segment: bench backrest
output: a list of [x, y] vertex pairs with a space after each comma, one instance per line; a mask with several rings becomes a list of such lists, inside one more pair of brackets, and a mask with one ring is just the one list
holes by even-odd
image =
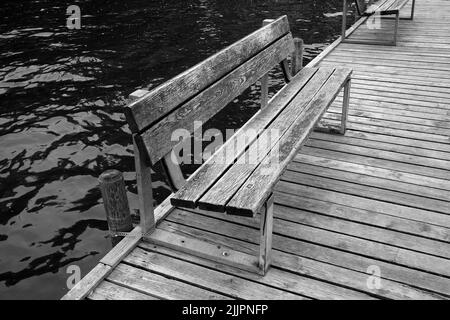
[[274, 67], [282, 62], [282, 66], [287, 68], [286, 59], [294, 50], [294, 44], [286, 15], [282, 17], [263, 27], [156, 88], [141, 98], [133, 102], [125, 108], [126, 117], [140, 152], [145, 156], [148, 165], [156, 163], [170, 152], [181, 141], [172, 141], [172, 133], [177, 129], [181, 128], [193, 133], [195, 120], [205, 122], [213, 116]]

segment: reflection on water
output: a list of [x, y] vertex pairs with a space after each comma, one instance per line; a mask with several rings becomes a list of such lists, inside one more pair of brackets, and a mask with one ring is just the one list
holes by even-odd
[[[0, 41], [1, 45], [0, 62], [0, 299], [23, 298], [59, 298], [66, 292], [67, 266], [75, 264], [81, 267], [82, 275], [86, 274], [111, 247], [96, 178], [107, 168], [115, 168], [124, 172], [131, 208], [137, 208], [133, 155], [129, 131], [121, 111], [127, 95], [138, 88], [152, 88], [259, 27], [263, 19], [287, 14], [294, 34], [306, 41], [306, 63], [337, 37], [340, 30], [342, 0], [156, 0], [152, 1], [132, 0], [110, 1], [78, 1], [82, 14], [80, 31], [66, 29], [66, 1], [39, 0], [30, 2], [3, 1], [0, 11]], [[220, 128], [238, 128], [255, 110], [257, 87], [253, 86], [208, 125]], [[155, 201], [161, 202], [170, 191], [156, 166], [153, 178]], [[278, 72], [274, 70], [272, 84], [276, 88], [280, 80]], [[185, 168], [190, 173], [195, 168]]]

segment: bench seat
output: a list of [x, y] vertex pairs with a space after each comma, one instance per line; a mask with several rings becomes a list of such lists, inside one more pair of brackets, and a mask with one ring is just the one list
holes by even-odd
[[[399, 13], [399, 11], [411, 0], [381, 0], [375, 4], [369, 5], [364, 11], [364, 7], [357, 5], [357, 9], [360, 16], [369, 16], [378, 13], [381, 15], [387, 15]], [[361, 1], [357, 1], [357, 3], [361, 3]]]
[[[368, 4], [365, 0], [354, 0], [355, 5], [359, 16], [366, 19], [361, 22], [370, 21], [372, 25], [371, 28], [374, 28], [377, 24], [377, 20], [373, 21], [373, 19], [381, 19], [381, 16], [395, 15], [395, 22], [393, 38], [391, 41], [370, 41], [350, 39], [346, 38], [349, 36], [346, 29], [347, 25], [347, 0], [343, 0], [344, 5], [343, 12], [341, 41], [346, 43], [367, 44], [396, 45], [397, 43], [399, 20], [401, 19], [414, 20], [415, 0], [412, 0], [411, 11], [410, 17], [406, 18], [400, 18], [400, 10], [411, 0], [382, 0], [372, 3], [374, 1], [370, 0]], [[372, 19], [372, 21], [368, 20]]]
[[[254, 216], [270, 195], [271, 191], [289, 162], [306, 140], [309, 134], [340, 91], [350, 78], [351, 70], [343, 68], [305, 68], [296, 75], [267, 106], [253, 117], [241, 131], [233, 137], [234, 141], [230, 145], [241, 138], [247, 138], [251, 135], [246, 132], [258, 132], [259, 136], [249, 143], [236, 159], [232, 158], [233, 163], [225, 163], [221, 160], [226, 159], [226, 147], [218, 153], [206, 164], [171, 198], [171, 202], [174, 206], [210, 210], [229, 214], [247, 216]], [[259, 139], [266, 139], [259, 144]]]

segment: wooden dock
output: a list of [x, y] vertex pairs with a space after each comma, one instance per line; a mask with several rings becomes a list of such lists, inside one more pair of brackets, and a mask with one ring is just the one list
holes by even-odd
[[[450, 0], [417, 0], [414, 21], [401, 21], [397, 46], [334, 43], [310, 65], [348, 66], [354, 69], [352, 84], [347, 134], [341, 136], [316, 132], [289, 166], [276, 187], [275, 199], [272, 267], [264, 277], [259, 275], [193, 256], [141, 240], [139, 226], [108, 254], [65, 298], [112, 299], [434, 299], [450, 299], [450, 23]], [[155, 214], [159, 221], [155, 232], [170, 232], [175, 237], [207, 241], [225, 250], [255, 254], [259, 241], [259, 220], [197, 210], [174, 210], [166, 217], [162, 217], [163, 208], [158, 207]], [[382, 20], [382, 30], [369, 30], [363, 25], [349, 30], [350, 39], [383, 40], [391, 35], [393, 20]], [[342, 98], [338, 98], [325, 117], [326, 122], [339, 121]], [[408, 14], [409, 5], [403, 11]]]

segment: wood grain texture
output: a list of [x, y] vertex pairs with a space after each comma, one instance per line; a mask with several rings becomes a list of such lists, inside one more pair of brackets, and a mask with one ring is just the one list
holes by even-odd
[[159, 274], [170, 274], [172, 278], [197, 285], [217, 292], [221, 292], [236, 299], [305, 299], [298, 295], [275, 288], [270, 287], [262, 284], [221, 272], [223, 270], [214, 270], [185, 261], [154, 251], [148, 251], [141, 249], [137, 249], [129, 256], [124, 260], [128, 263]]
[[303, 144], [322, 115], [342, 88], [351, 75], [351, 70], [347, 69], [337, 69], [308, 105], [305, 111], [287, 132], [283, 136], [274, 148], [277, 148], [278, 152], [271, 154], [269, 159], [265, 162], [270, 165], [269, 170], [264, 163], [260, 164], [239, 190], [228, 203], [226, 209], [228, 213], [255, 214], [265, 199], [267, 199], [268, 194], [278, 180], [287, 165], [295, 155], [298, 150]]
[[[353, 269], [308, 258], [308, 249], [304, 247], [305, 253], [300, 256], [296, 253], [273, 249], [273, 268], [263, 277], [236, 269], [229, 268], [222, 269], [222, 266], [209, 261], [160, 247], [151, 246], [143, 242], [142, 247], [148, 250], [153, 250], [198, 263], [213, 268], [231, 273], [235, 275], [284, 289], [291, 290], [311, 298], [318, 299], [370, 299], [374, 297], [379, 298], [404, 299], [435, 299], [439, 296], [390, 280], [383, 275], [383, 289], [371, 289], [367, 287], [367, 274]], [[243, 233], [237, 233], [239, 240], [230, 235], [233, 224], [225, 221], [224, 227], [220, 228], [218, 233], [203, 231], [177, 223], [164, 223], [164, 228], [169, 228], [173, 231], [197, 236], [219, 244], [231, 244], [237, 249], [250, 253], [258, 248], [253, 240], [243, 240]], [[359, 258], [362, 266], [365, 257], [354, 257], [355, 263]], [[284, 238], [281, 242], [288, 246], [290, 240]], [[346, 288], [354, 288], [360, 292], [353, 291]], [[331, 249], [328, 253], [335, 257]], [[249, 228], [250, 233], [255, 232]], [[235, 218], [229, 215], [230, 219]], [[326, 281], [318, 281], [317, 279]]]
[[173, 137], [177, 129], [184, 129], [191, 133], [195, 130], [195, 121], [203, 123], [208, 120], [251, 85], [255, 83], [258, 79], [269, 71], [282, 60], [286, 58], [293, 49], [293, 40], [291, 34], [287, 34], [268, 48], [238, 67], [203, 91], [175, 110], [142, 134], [142, 138], [152, 163], [154, 163], [171, 151], [173, 147], [180, 142], [177, 136]]
[[[366, 274], [367, 266], [378, 265], [383, 271], [383, 279], [388, 279], [398, 282], [429, 289], [433, 291], [449, 293], [449, 280], [440, 276], [379, 260], [377, 256], [370, 256], [343, 249], [340, 244], [334, 233], [327, 233], [335, 243], [331, 247], [323, 246], [322, 239], [318, 237], [313, 240], [316, 235], [309, 234], [308, 230], [315, 232], [316, 228], [305, 229], [301, 225], [297, 224], [284, 230], [286, 225], [279, 225], [277, 217], [277, 208], [275, 208], [273, 247], [275, 253], [274, 266], [278, 263], [276, 256], [278, 250], [295, 255], [302, 258], [308, 258], [339, 266]], [[205, 216], [178, 210], [172, 214], [164, 224], [165, 228], [169, 222], [171, 228], [181, 228], [183, 234], [187, 232], [185, 226], [189, 226], [196, 237], [204, 239], [205, 230], [214, 230], [214, 234], [224, 235], [228, 237], [224, 243], [232, 244], [241, 251], [245, 248], [252, 249], [249, 243], [257, 245], [259, 240], [259, 232], [257, 228], [259, 216], [254, 219], [245, 219], [233, 216], [226, 216], [213, 212], [205, 212]], [[238, 247], [233, 239], [243, 240], [242, 246]], [[310, 294], [315, 294], [318, 290], [312, 290]], [[392, 246], [393, 251], [397, 249]], [[223, 222], [228, 221], [233, 223]]]
[[232, 249], [232, 248], [224, 246], [220, 246], [190, 237], [182, 236], [157, 228], [153, 233], [145, 237], [144, 240], [188, 253], [225, 264], [248, 271], [258, 273], [258, 260], [256, 256], [249, 255]]
[[87, 297], [102, 280], [112, 271], [111, 267], [101, 263], [99, 263], [85, 276], [66, 294], [60, 300], [81, 300]]
[[145, 150], [142, 154], [142, 148], [139, 143], [138, 135], [133, 135], [133, 144], [135, 156], [134, 155], [136, 175], [136, 180], [138, 192], [139, 208], [140, 220], [140, 224], [143, 234], [153, 229], [155, 224], [154, 210], [153, 201], [153, 193], [151, 175], [151, 168], [147, 164], [145, 154]]
[[102, 173], [99, 178], [100, 189], [101, 191], [109, 229], [112, 233], [117, 232], [128, 232], [132, 230], [133, 226], [132, 227], [131, 215], [127, 198], [123, 174], [117, 170], [108, 170]]
[[[266, 129], [263, 135], [259, 136], [228, 170], [201, 198], [198, 202], [198, 206], [203, 209], [225, 212], [225, 207], [228, 202], [266, 156], [277, 144], [279, 139], [289, 130], [302, 115], [306, 107], [320, 89], [333, 73], [334, 69], [326, 68], [320, 68], [314, 75], [303, 87], [302, 89], [295, 97], [273, 121]], [[247, 215], [253, 215], [248, 212]]]
[[167, 277], [125, 264], [119, 264], [108, 277], [108, 281], [112, 282], [119, 285], [124, 286], [136, 291], [142, 292], [160, 299], [177, 300], [183, 299], [198, 300], [230, 300], [230, 297], [180, 281]]
[[289, 32], [289, 26], [287, 16], [282, 16], [270, 24], [258, 30], [214, 55], [182, 73], [174, 78], [156, 88], [146, 95], [125, 108], [125, 113], [131, 130], [136, 133], [140, 132], [152, 124], [166, 115], [179, 105], [186, 101], [261, 51], [269, 45]]
[[102, 281], [88, 297], [89, 300], [158, 300], [157, 298], [128, 288], [123, 286], [118, 285], [108, 281]]
[[[171, 197], [171, 203], [176, 206], [195, 208], [199, 199], [222, 175], [228, 167], [232, 165], [233, 161], [245, 151], [246, 145], [237, 143], [241, 136], [250, 131], [254, 131], [258, 134], [267, 127], [274, 118], [278, 116], [287, 105], [297, 94], [317, 71], [315, 68], [307, 68], [298, 73], [295, 79], [278, 92], [270, 101], [269, 106], [256, 114], [239, 130], [211, 157], [190, 177], [188, 182], [177, 193]], [[230, 148], [234, 151], [230, 157], [229, 153]], [[249, 144], [254, 140], [248, 140]]]
[[165, 171], [170, 184], [172, 188], [173, 192], [175, 192], [179, 189], [186, 183], [186, 179], [185, 179], [182, 171], [178, 162], [178, 161], [175, 156], [172, 156], [173, 152], [171, 152], [164, 156], [163, 163], [164, 171]]

